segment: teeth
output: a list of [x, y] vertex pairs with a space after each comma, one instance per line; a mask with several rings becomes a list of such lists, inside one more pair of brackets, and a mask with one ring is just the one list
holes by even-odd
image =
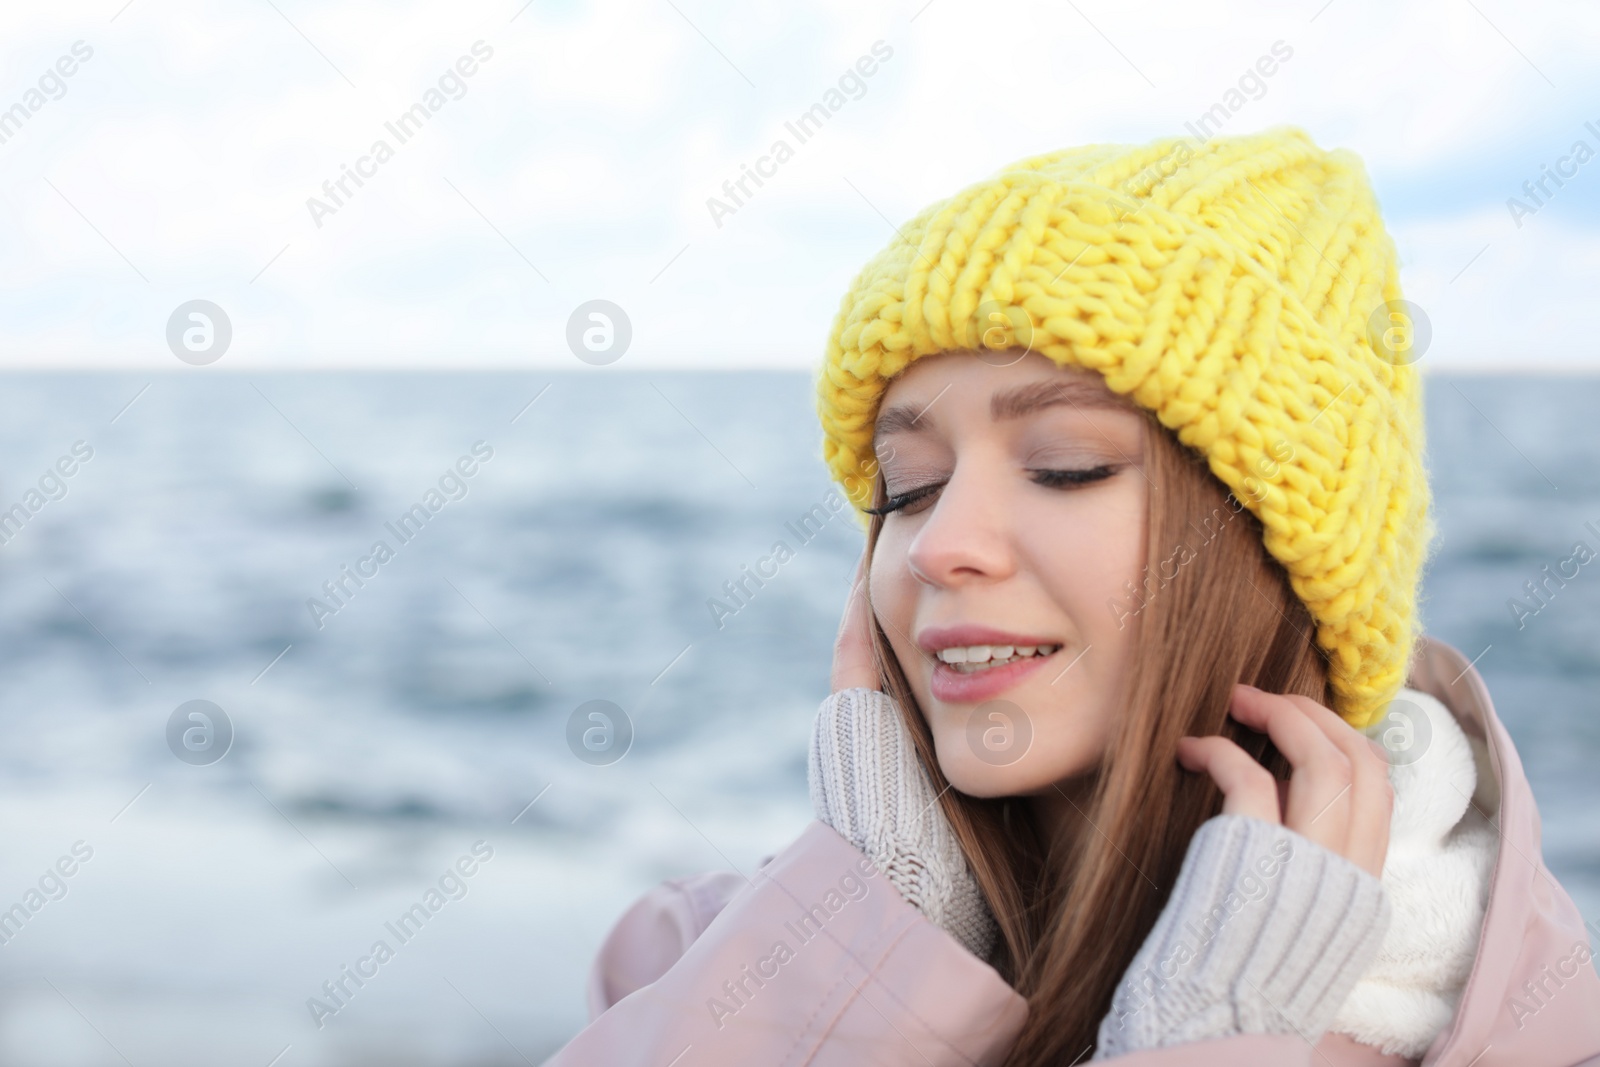
[[995, 646], [983, 645], [945, 648], [939, 651], [938, 656], [941, 661], [954, 667], [962, 673], [970, 673], [1008, 664], [1033, 656], [1049, 656], [1062, 646], [1048, 644], [1033, 646]]

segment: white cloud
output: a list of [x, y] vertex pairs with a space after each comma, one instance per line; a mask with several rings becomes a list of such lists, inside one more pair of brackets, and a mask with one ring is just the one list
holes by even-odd
[[[570, 365], [563, 328], [573, 306], [597, 295], [620, 302], [636, 324], [630, 363], [641, 365], [812, 365], [850, 276], [902, 219], [1013, 159], [1076, 143], [1141, 140], [1182, 130], [1280, 39], [1295, 51], [1224, 132], [1291, 122], [1362, 155], [1380, 190], [1399, 189], [1384, 210], [1403, 252], [1403, 282], [1435, 322], [1433, 363], [1600, 362], [1584, 281], [1600, 263], [1600, 169], [1587, 168], [1537, 224], [1515, 229], [1502, 202], [1581, 127], [1595, 81], [1600, 10], [1549, 3], [1400, 3], [1139, 5], [947, 1], [783, 7], [694, 0], [552, 5], [496, 0], [443, 5], [333, 0], [237, 4], [106, 0], [93, 16], [40, 2], [0, 11], [0, 105], [16, 101], [78, 39], [96, 53], [0, 152], [0, 362], [175, 367], [163, 339], [167, 314], [191, 297], [215, 299], [235, 320], [235, 346], [219, 367], [373, 365]], [[480, 38], [495, 57], [318, 230], [305, 206]], [[705, 205], [880, 38], [895, 51], [849, 103], [718, 228]]]

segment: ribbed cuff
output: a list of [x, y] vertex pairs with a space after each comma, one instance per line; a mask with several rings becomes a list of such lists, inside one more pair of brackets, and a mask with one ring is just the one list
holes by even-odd
[[1280, 825], [1245, 816], [1219, 815], [1203, 824], [1193, 838], [1170, 899], [1113, 996], [1112, 1009], [1100, 1026], [1096, 1060], [1140, 1050], [1239, 1034], [1297, 1034], [1314, 1045], [1328, 1028], [1341, 1004], [1380, 949], [1391, 915], [1382, 882], [1341, 856]]
[[896, 701], [886, 693], [859, 687], [836, 692], [823, 701], [814, 724], [808, 768], [810, 794], [816, 817], [863, 853], [905, 899], [979, 958], [987, 961], [998, 940], [998, 928], [957, 838], [937, 802], [938, 798], [917, 755], [913, 737], [905, 727]]
[[882, 852], [882, 833], [894, 823], [893, 799], [886, 791], [906, 783], [908, 776], [892, 772], [904, 766], [910, 754], [902, 751], [898, 710], [893, 698], [879, 691], [858, 687], [834, 692], [823, 700], [814, 723], [808, 761], [809, 792], [815, 816], [884, 867], [887, 861], [876, 853]]

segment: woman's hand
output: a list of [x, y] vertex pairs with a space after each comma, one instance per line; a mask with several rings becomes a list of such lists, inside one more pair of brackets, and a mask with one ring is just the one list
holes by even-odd
[[1251, 729], [1266, 732], [1294, 769], [1286, 788], [1237, 744], [1221, 736], [1180, 738], [1177, 758], [1187, 770], [1209, 773], [1225, 796], [1223, 813], [1245, 815], [1283, 826], [1344, 857], [1379, 879], [1386, 858], [1394, 796], [1388, 775], [1388, 762], [1380, 748], [1329, 709], [1307, 697], [1274, 695], [1243, 683], [1235, 687], [1230, 709], [1233, 718]]
[[[1382, 878], [1393, 799], [1386, 758], [1363, 736], [1327, 708], [1304, 696], [1272, 694], [1240, 684], [1231, 692], [1230, 713], [1240, 724], [1268, 734], [1293, 767], [1289, 781], [1283, 784], [1232, 740], [1219, 736], [1180, 738], [1177, 758], [1186, 769], [1209, 774], [1225, 795], [1223, 813], [1197, 828], [1162, 913], [1117, 987], [1098, 1033], [1096, 1063], [1138, 1052], [1240, 1035], [1297, 1035], [1314, 1047], [1333, 1023], [1338, 1010], [1380, 951], [1393, 914]], [[1174, 959], [1182, 970], [1180, 982], [1169, 983]], [[1204, 947], [1198, 953], [1191, 947], [1198, 934]], [[1319, 848], [1301, 848], [1307, 838]]]
[[853, 688], [879, 689], [879, 676], [872, 650], [870, 612], [865, 582], [866, 556], [864, 551], [856, 569], [836, 640], [831, 677], [831, 691], [836, 693]]

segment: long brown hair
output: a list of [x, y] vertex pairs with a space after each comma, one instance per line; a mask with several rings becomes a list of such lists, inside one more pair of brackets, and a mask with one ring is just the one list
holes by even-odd
[[[1237, 742], [1281, 779], [1289, 767], [1266, 736], [1240, 726], [1227, 715], [1232, 686], [1241, 681], [1275, 693], [1302, 694], [1332, 707], [1326, 664], [1314, 642], [1314, 622], [1263, 545], [1260, 524], [1192, 452], [1147, 413], [1144, 468], [1149, 479], [1145, 572], [1121, 605], [1109, 605], [1135, 631], [1137, 669], [1124, 682], [1112, 738], [1078, 805], [1089, 831], [1063, 836], [1043, 832], [1026, 797], [978, 799], [949, 788], [937, 762], [931, 733], [875, 615], [873, 640], [884, 689], [896, 698], [942, 805], [1001, 929], [1001, 940], [990, 962], [1029, 1001], [1029, 1017], [1005, 1063], [1009, 1067], [1062, 1067], [1088, 1058], [1115, 988], [1165, 905], [1194, 831], [1221, 808], [1221, 795], [1208, 776], [1185, 771], [1176, 760], [1177, 740], [1184, 735], [1222, 734]], [[884, 522], [875, 516], [868, 530], [868, 559]]]

